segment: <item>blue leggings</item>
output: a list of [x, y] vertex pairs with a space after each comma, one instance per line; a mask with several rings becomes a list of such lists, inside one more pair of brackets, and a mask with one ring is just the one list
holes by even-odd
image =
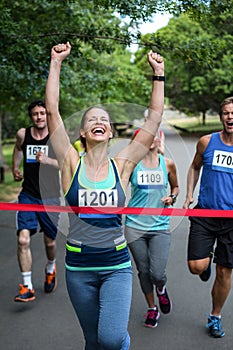
[[66, 270], [66, 282], [69, 295], [83, 331], [86, 342], [85, 350], [128, 350], [130, 345], [130, 338], [127, 330], [128, 326], [129, 315], [132, 295], [132, 268], [126, 268], [124, 269], [105, 271], [72, 271]]

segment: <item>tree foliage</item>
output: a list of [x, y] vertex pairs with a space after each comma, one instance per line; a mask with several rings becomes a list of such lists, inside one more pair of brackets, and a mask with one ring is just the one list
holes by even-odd
[[[202, 0], [164, 0], [151, 1], [145, 0], [98, 0], [86, 1], [63, 0], [57, 1], [33, 0], [29, 1], [23, 0], [2, 0], [0, 4], [0, 22], [1, 38], [0, 47], [1, 51], [0, 72], [1, 76], [0, 85], [1, 92], [0, 99], [0, 115], [3, 119], [5, 132], [11, 133], [13, 127], [16, 131], [24, 119], [27, 104], [34, 98], [43, 98], [47, 76], [51, 46], [56, 43], [70, 41], [72, 45], [72, 54], [64, 64], [61, 77], [61, 110], [64, 116], [68, 116], [78, 110], [95, 103], [106, 103], [117, 100], [128, 101], [141, 104], [145, 102], [148, 97], [149, 91], [144, 78], [144, 72], [130, 62], [130, 57], [126, 49], [130, 42], [140, 39], [140, 34], [137, 30], [138, 25], [143, 21], [150, 20], [153, 14], [159, 12], [168, 12], [175, 14], [188, 11], [190, 15], [200, 17], [205, 11], [209, 11], [209, 2]], [[147, 51], [155, 45], [160, 45], [160, 41], [152, 39], [152, 43], [144, 44]], [[191, 52], [191, 47], [184, 47], [177, 54]], [[131, 21], [121, 22], [123, 17], [128, 17]], [[209, 54], [207, 48], [204, 52], [199, 55]], [[145, 54], [141, 60], [145, 65]]]
[[[181, 111], [191, 114], [202, 113], [204, 123], [207, 110], [217, 111], [220, 102], [227, 96], [232, 95], [233, 89], [233, 74], [231, 69], [233, 62], [232, 50], [233, 40], [232, 32], [233, 26], [233, 15], [231, 11], [232, 1], [225, 1], [211, 0], [207, 13], [200, 13], [191, 18], [186, 14], [171, 19], [168, 25], [152, 35], [147, 35], [142, 38], [142, 48], [148, 42], [153, 43], [155, 50], [159, 50], [165, 57], [166, 61], [166, 72], [167, 76], [166, 89], [166, 94], [171, 104]], [[140, 58], [143, 54], [144, 48], [137, 55], [138, 64], [141, 65]]]
[[[51, 46], [56, 43], [70, 41], [73, 47], [73, 53], [69, 60], [67, 68], [63, 73], [63, 83], [75, 89], [77, 84], [73, 84], [72, 75], [74, 68], [78, 66], [79, 70], [85, 70], [90, 62], [87, 56], [85, 61], [83, 52], [87, 52], [90, 59], [92, 50], [96, 55], [102, 52], [113, 52], [113, 44], [111, 40], [98, 40], [98, 37], [121, 37], [125, 45], [129, 39], [126, 26], [120, 28], [120, 20], [113, 15], [113, 11], [107, 12], [101, 6], [98, 10], [94, 7], [92, 2], [85, 1], [85, 7], [83, 2], [51, 1], [53, 2], [34, 0], [29, 2], [25, 1], [1, 1], [1, 15], [2, 19], [1, 34], [2, 39], [0, 44], [2, 53], [1, 64], [1, 97], [1, 108], [10, 108], [12, 112], [21, 108], [20, 104], [27, 103], [29, 98], [41, 96], [44, 92], [45, 84], [48, 72], [48, 68]], [[85, 51], [85, 45], [89, 45], [90, 49]], [[92, 67], [96, 67], [91, 63]]]
[[[150, 19], [153, 14], [159, 11], [173, 11], [178, 8], [176, 4], [184, 3], [183, 9], [187, 8], [187, 1], [174, 1], [168, 0], [164, 1], [132, 0], [95, 0], [91, 1], [83, 0], [79, 1], [69, 0], [52, 1], [38, 0], [33, 0], [29, 2], [25, 0], [2, 0], [0, 4], [1, 28], [1, 40], [0, 44], [1, 54], [0, 72], [1, 76], [0, 86], [2, 91], [1, 98], [1, 108], [13, 112], [21, 110], [21, 105], [34, 96], [38, 96], [42, 94], [48, 71], [48, 59], [52, 44], [69, 40], [72, 44], [74, 54], [69, 60], [63, 81], [67, 86], [73, 73], [74, 60], [80, 59], [79, 64], [80, 71], [88, 67], [84, 62], [86, 49], [85, 45], [98, 54], [105, 52], [112, 54], [119, 43], [124, 47], [138, 35], [132, 31], [132, 27], [143, 21]], [[115, 15], [116, 11], [122, 16], [127, 16], [132, 20], [129, 24], [122, 25], [120, 19]], [[189, 6], [195, 6], [201, 2], [200, 0], [189, 1]]]

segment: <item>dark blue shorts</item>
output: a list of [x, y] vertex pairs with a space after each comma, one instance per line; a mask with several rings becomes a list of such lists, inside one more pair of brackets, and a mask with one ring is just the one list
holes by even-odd
[[[29, 230], [31, 235], [35, 234], [38, 229], [38, 224], [40, 225], [40, 229], [44, 232], [45, 235], [54, 240], [56, 237], [58, 229], [58, 222], [60, 217], [60, 213], [34, 212], [19, 211], [16, 215], [17, 235], [23, 229]], [[44, 199], [42, 200], [34, 197], [23, 191], [21, 191], [18, 198], [18, 204], [37, 204], [56, 205], [54, 206], [60, 205], [60, 199], [58, 198]]]

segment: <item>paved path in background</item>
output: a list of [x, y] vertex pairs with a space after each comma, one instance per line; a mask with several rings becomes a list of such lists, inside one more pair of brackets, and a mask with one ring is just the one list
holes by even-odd
[[[44, 266], [46, 261], [41, 234], [35, 235], [32, 240], [33, 262], [33, 277], [37, 300], [27, 304], [15, 303], [13, 299], [17, 291], [17, 286], [20, 281], [20, 277], [16, 255], [15, 213], [1, 211], [0, 216], [0, 272], [1, 276], [0, 285], [0, 349], [8, 350], [84, 350], [84, 343], [82, 333], [66, 292], [64, 273], [65, 235], [59, 234], [57, 240], [57, 256], [58, 286], [55, 292], [50, 295], [43, 294]], [[206, 283], [201, 282], [199, 278], [190, 274], [186, 264], [186, 250], [188, 226], [188, 218], [172, 218], [172, 242], [167, 270], [168, 280], [167, 288], [173, 301], [173, 309], [170, 315], [161, 315], [157, 329], [143, 328], [143, 316], [146, 311], [146, 304], [139, 286], [137, 275], [134, 266], [133, 297], [129, 327], [131, 338], [131, 350], [159, 349], [164, 350], [198, 350], [203, 349], [207, 350], [232, 349], [233, 338], [232, 327], [232, 310], [233, 298], [231, 293], [228, 299], [223, 312], [223, 324], [226, 334], [223, 339], [213, 339], [208, 336], [205, 329], [206, 315], [210, 310], [210, 293], [214, 276]], [[183, 140], [166, 125], [162, 125], [166, 134], [166, 153], [174, 159], [177, 164], [181, 189], [181, 193], [176, 206], [181, 208], [185, 194], [187, 169], [194, 152], [196, 139], [189, 139]], [[120, 140], [119, 144], [126, 142], [126, 140]], [[117, 144], [112, 151], [116, 150]]]

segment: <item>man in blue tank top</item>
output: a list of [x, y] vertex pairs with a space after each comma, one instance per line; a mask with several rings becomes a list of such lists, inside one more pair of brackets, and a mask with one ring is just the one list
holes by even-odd
[[[13, 152], [13, 158], [12, 171], [15, 182], [23, 180], [22, 189], [18, 198], [18, 203], [27, 204], [38, 204], [59, 205], [60, 188], [58, 164], [52, 147], [49, 143], [49, 137], [46, 113], [45, 102], [41, 100], [36, 100], [31, 103], [28, 108], [29, 115], [32, 125], [27, 128], [22, 128], [17, 131], [16, 140]], [[18, 256], [19, 265], [21, 272], [22, 282], [19, 293], [14, 300], [18, 302], [27, 302], [35, 299], [35, 292], [32, 282], [32, 258], [30, 246], [30, 237], [37, 232], [38, 222], [43, 233], [44, 231], [44, 241], [47, 259], [48, 259], [45, 272], [44, 292], [49, 293], [55, 290], [57, 282], [56, 279], [56, 270], [55, 257], [56, 245], [55, 241], [59, 217], [59, 213], [35, 212], [18, 211], [17, 216]], [[21, 172], [20, 165], [23, 157], [23, 176]]]
[[[229, 97], [222, 102], [220, 108], [220, 117], [223, 127], [222, 131], [207, 135], [200, 138], [197, 144], [196, 153], [188, 172], [187, 183], [187, 193], [184, 208], [188, 208], [193, 201], [193, 193], [199, 178], [201, 168], [202, 172], [197, 207], [207, 209], [233, 210], [233, 199], [232, 195], [233, 191], [233, 97]], [[207, 281], [211, 273], [211, 259], [216, 265], [216, 275], [212, 291], [212, 310], [208, 317], [207, 327], [210, 335], [216, 338], [222, 338], [225, 334], [221, 322], [221, 312], [231, 288], [231, 279], [233, 264], [233, 218], [226, 218], [190, 217], [190, 230], [188, 244], [188, 265], [191, 273], [199, 275], [202, 281]]]

